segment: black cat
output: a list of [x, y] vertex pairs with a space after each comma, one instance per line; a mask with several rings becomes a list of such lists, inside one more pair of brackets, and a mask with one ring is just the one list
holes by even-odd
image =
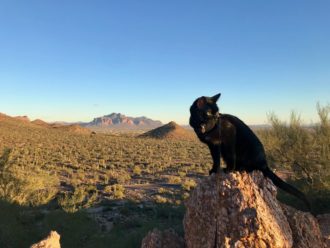
[[263, 145], [254, 133], [245, 123], [235, 116], [227, 114], [220, 114], [216, 103], [220, 96], [220, 93], [212, 97], [207, 97], [203, 96], [195, 100], [190, 109], [190, 125], [194, 130], [198, 137], [202, 142], [207, 144], [210, 150], [213, 161], [213, 166], [209, 174], [216, 173], [220, 167], [220, 157], [221, 155], [227, 166], [223, 171], [226, 172], [237, 170], [250, 172], [254, 170], [260, 170], [266, 177], [270, 178], [275, 185], [285, 191], [297, 197], [305, 203], [309, 210], [311, 209], [309, 202], [304, 194], [297, 189], [282, 180], [268, 167], [265, 153]]

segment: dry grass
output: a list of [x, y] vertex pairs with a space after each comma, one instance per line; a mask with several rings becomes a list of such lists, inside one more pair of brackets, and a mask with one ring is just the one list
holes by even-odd
[[[105, 134], [89, 135], [63, 131], [70, 127], [63, 129], [57, 129], [45, 127], [4, 117], [0, 122], [0, 136], [1, 142], [0, 147], [1, 151], [7, 147], [11, 148], [9, 166], [18, 172], [12, 173], [19, 177], [24, 177], [18, 171], [27, 171], [31, 173], [25, 177], [32, 177], [35, 171], [40, 178], [45, 178], [48, 183], [53, 180], [46, 179], [48, 175], [58, 183], [59, 194], [67, 192], [73, 193], [75, 189], [81, 186], [96, 186], [100, 200], [107, 194], [103, 189], [109, 185], [120, 184], [120, 185], [159, 184], [168, 182], [166, 176], [179, 179], [170, 182], [180, 186], [182, 175], [192, 177], [207, 175], [207, 171], [211, 164], [211, 159], [207, 147], [198, 142], [188, 140], [156, 139], [146, 138], [142, 139], [131, 135], [109, 135]], [[152, 192], [142, 192], [142, 199], [150, 200]], [[134, 192], [128, 192], [122, 197], [129, 200], [134, 198]], [[179, 190], [176, 194], [182, 194]], [[49, 186], [42, 186], [43, 189]]]
[[[189, 191], [195, 187], [197, 178], [207, 175], [212, 163], [208, 148], [195, 139], [185, 139], [181, 132], [190, 132], [172, 125], [151, 137], [139, 138], [136, 133], [125, 133], [88, 135], [84, 133], [52, 128], [36, 123], [32, 123], [0, 114], [0, 193], [3, 217], [0, 227], [0, 247], [25, 247], [40, 238], [41, 233], [50, 228], [58, 230], [62, 235], [61, 239], [67, 247], [78, 247], [83, 236], [86, 247], [107, 247], [109, 243], [122, 247], [137, 247], [146, 232], [156, 226], [160, 227], [175, 226], [180, 232], [183, 212], [183, 200], [189, 197]], [[272, 129], [258, 130], [258, 135], [264, 144], [270, 165], [280, 171], [286, 171], [287, 178], [308, 194], [318, 212], [328, 212], [330, 204], [329, 190], [330, 186], [330, 137], [329, 108], [319, 108], [320, 124], [310, 128], [303, 127], [295, 114], [289, 124], [282, 123], [275, 115], [271, 117]], [[86, 216], [84, 209], [93, 211], [101, 206], [102, 210], [94, 220]], [[113, 224], [113, 230], [104, 232], [103, 227], [104, 222]], [[11, 233], [15, 233], [15, 238], [11, 238]], [[291, 200], [280, 197], [287, 202]], [[58, 211], [59, 207], [66, 211]], [[17, 236], [20, 242], [16, 244]]]

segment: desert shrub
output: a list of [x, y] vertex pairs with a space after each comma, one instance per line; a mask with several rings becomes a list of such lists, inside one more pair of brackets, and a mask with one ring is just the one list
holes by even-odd
[[123, 199], [125, 195], [125, 189], [123, 185], [119, 184], [115, 184], [113, 185], [109, 185], [105, 187], [104, 191], [109, 194], [110, 194], [110, 199]]
[[177, 176], [168, 176], [168, 183], [172, 184], [176, 184], [181, 183], [181, 178]]
[[270, 114], [269, 119], [272, 125], [272, 130], [270, 130], [269, 143], [267, 144], [272, 146], [268, 148], [268, 155], [271, 160], [275, 162], [276, 166], [280, 166], [295, 171], [295, 176], [301, 178], [303, 175], [306, 178], [310, 178], [310, 176], [307, 168], [309, 167], [310, 161], [305, 158], [309, 156], [311, 151], [312, 141], [312, 136], [310, 132], [306, 129], [302, 127], [300, 117], [296, 114], [292, 112], [289, 125], [283, 122], [281, 122], [275, 114]]
[[81, 185], [77, 187], [76, 187], [73, 192], [66, 192], [61, 195], [58, 199], [58, 203], [62, 208], [65, 211], [69, 213], [73, 213], [78, 211], [80, 209], [87, 208], [91, 206], [96, 203], [98, 196], [97, 190], [92, 186], [88, 187]]
[[123, 173], [125, 172], [121, 173], [120, 173], [116, 179], [115, 179], [118, 184], [124, 184], [130, 181], [131, 177], [128, 173]]
[[141, 169], [140, 167], [136, 165], [135, 167], [134, 165], [133, 172], [135, 175], [141, 175], [142, 170]]
[[153, 197], [156, 203], [163, 204], [168, 202], [167, 198], [164, 197], [159, 195], [156, 195]]
[[167, 192], [165, 188], [161, 187], [158, 189], [158, 193], [161, 194], [163, 194]]
[[312, 188], [329, 188], [330, 178], [330, 122], [329, 118], [330, 106], [324, 107], [317, 106], [320, 122], [316, 125], [309, 128], [304, 128], [298, 115], [292, 112], [289, 126], [282, 122], [273, 113], [269, 118], [272, 125], [272, 129], [268, 133], [265, 144], [268, 156], [272, 162], [291, 170], [294, 172], [293, 176], [295, 180], [299, 180], [304, 179], [307, 184]]
[[181, 178], [186, 177], [186, 175], [187, 173], [183, 171], [179, 171], [178, 174]]
[[29, 205], [36, 206], [48, 203], [52, 199], [53, 199], [58, 191], [59, 180], [55, 175], [51, 175], [48, 173], [38, 168], [21, 168], [20, 166], [10, 163], [9, 159], [11, 150], [9, 149], [5, 149], [2, 156], [0, 158], [0, 197], [4, 198], [10, 202], [14, 202], [21, 205]]
[[182, 194], [182, 199], [185, 200], [189, 198], [190, 194], [187, 192], [186, 192]]
[[330, 202], [330, 112], [330, 105], [323, 107], [318, 104], [317, 109], [319, 121], [316, 125], [312, 125], [307, 127], [303, 125], [300, 117], [296, 113], [292, 112], [289, 124], [284, 123], [274, 114], [270, 114], [269, 118], [272, 128], [268, 130], [259, 131], [258, 134], [264, 144], [269, 163], [273, 168], [286, 169], [292, 172], [290, 181], [304, 191], [315, 204], [319, 206], [317, 211], [325, 211], [327, 207], [323, 207], [322, 202]]
[[183, 185], [181, 185], [183, 189], [189, 191], [194, 188], [195, 188], [197, 184], [196, 183], [193, 179], [187, 179], [181, 184]]

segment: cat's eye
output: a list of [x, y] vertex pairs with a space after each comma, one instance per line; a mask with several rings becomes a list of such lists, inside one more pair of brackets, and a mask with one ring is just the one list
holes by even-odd
[[209, 110], [206, 114], [208, 115], [206, 116], [212, 116], [212, 112], [210, 111]]

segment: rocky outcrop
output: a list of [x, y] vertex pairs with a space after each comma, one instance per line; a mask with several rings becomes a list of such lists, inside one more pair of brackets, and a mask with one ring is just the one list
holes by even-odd
[[60, 248], [60, 235], [55, 231], [51, 231], [49, 235], [43, 240], [37, 243], [32, 245], [30, 248]]
[[[184, 225], [185, 247], [190, 248], [241, 248], [245, 247], [266, 248], [322, 248], [327, 247], [325, 243], [329, 235], [329, 215], [318, 216], [318, 221], [314, 216], [307, 212], [303, 212], [278, 202], [276, 198], [277, 189], [269, 179], [265, 178], [261, 172], [256, 171], [250, 174], [237, 172], [226, 174], [222, 173], [203, 178], [195, 189], [191, 194], [190, 198], [186, 202], [186, 212], [183, 223]], [[142, 247], [154, 248], [164, 246], [159, 246], [159, 240], [163, 241], [163, 236], [158, 232], [150, 232], [145, 239]], [[178, 247], [179, 243], [172, 243], [169, 247]], [[321, 224], [323, 237], [320, 230], [319, 223]]]
[[188, 247], [280, 247], [278, 248], [292, 247], [292, 232], [283, 212], [277, 210], [281, 208], [275, 198], [276, 190], [272, 184], [268, 184], [266, 180], [261, 180], [254, 172], [251, 176], [245, 173], [231, 173], [227, 175], [223, 174], [213, 175], [204, 179], [192, 194], [190, 199], [186, 202], [187, 211], [184, 219], [185, 237]]
[[[309, 213], [300, 211], [282, 204], [277, 201], [276, 196], [277, 190], [270, 180], [264, 177], [261, 172], [256, 171], [252, 173], [236, 172], [227, 174], [221, 173], [203, 178], [195, 189], [191, 194], [190, 198], [186, 202], [186, 212], [183, 223], [184, 225], [185, 246], [188, 248], [233, 248], [253, 247], [262, 248], [312, 248], [316, 247], [321, 248], [326, 247], [316, 218]], [[156, 232], [151, 232], [144, 240], [143, 247], [162, 247], [156, 241], [163, 240], [163, 236]], [[327, 218], [319, 218], [320, 224], [322, 219], [326, 226]], [[178, 243], [166, 246], [169, 247], [177, 247]]]
[[192, 193], [190, 198], [186, 203], [187, 211], [184, 218], [185, 241], [188, 248], [193, 247], [269, 247], [271, 248], [276, 247], [280, 248], [291, 247], [299, 248], [316, 247], [324, 247], [319, 227], [317, 221], [311, 214], [302, 212], [286, 206], [282, 207], [280, 203], [276, 200], [276, 188], [269, 179], [264, 178], [261, 172], [257, 171], [249, 174], [236, 172], [227, 174], [222, 173], [204, 178]]
[[328, 247], [330, 248], [330, 214], [322, 214], [317, 216], [317, 220], [318, 220], [323, 237]]
[[168, 229], [164, 231], [161, 231], [155, 228], [154, 230], [150, 231], [147, 235], [142, 241], [142, 243], [141, 248], [184, 248], [184, 242], [183, 238], [179, 237], [172, 229]]
[[151, 127], [149, 128], [161, 126], [163, 124], [159, 121], [155, 121], [146, 117], [129, 117], [119, 113], [111, 113], [113, 114], [103, 116], [101, 117], [94, 118], [92, 122], [86, 123], [82, 125], [90, 127], [96, 126], [109, 127], [131, 126], [132, 127], [136, 126], [140, 127], [142, 126]]
[[325, 246], [318, 222], [310, 213], [306, 212], [299, 211], [293, 208], [283, 204], [281, 206], [291, 228], [293, 237], [293, 247], [302, 248], [320, 247], [325, 247]]

